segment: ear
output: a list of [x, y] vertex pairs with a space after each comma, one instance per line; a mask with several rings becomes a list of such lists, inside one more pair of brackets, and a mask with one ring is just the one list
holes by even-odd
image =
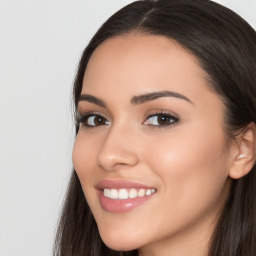
[[229, 176], [234, 179], [238, 179], [244, 176], [250, 172], [252, 168], [255, 163], [256, 157], [256, 127], [254, 123], [252, 122], [244, 129], [242, 131], [236, 139], [235, 137], [235, 147], [236, 149], [233, 154], [232, 157], [233, 158], [232, 165], [229, 171]]

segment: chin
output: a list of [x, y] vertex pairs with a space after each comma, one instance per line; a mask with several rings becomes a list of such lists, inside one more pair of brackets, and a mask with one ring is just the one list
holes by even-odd
[[105, 245], [111, 249], [118, 251], [130, 251], [135, 250], [141, 247], [141, 241], [137, 238], [139, 237], [132, 236], [132, 237], [126, 234], [121, 234], [113, 230], [113, 232], [100, 232], [101, 239], [102, 239], [105, 244]]
[[116, 241], [106, 238], [108, 239], [104, 239], [102, 238], [103, 241], [107, 247], [113, 250], [118, 251], [130, 251], [135, 250], [140, 246], [136, 246], [133, 242], [122, 241], [118, 240], [120, 241]]

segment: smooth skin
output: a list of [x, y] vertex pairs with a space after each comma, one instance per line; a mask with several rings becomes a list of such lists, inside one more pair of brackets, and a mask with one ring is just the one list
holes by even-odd
[[[211, 88], [206, 72], [200, 67], [196, 58], [177, 43], [165, 37], [135, 33], [128, 33], [105, 41], [96, 49], [90, 59], [85, 73], [81, 95], [95, 96], [99, 101], [90, 102], [85, 98], [78, 103], [78, 113], [83, 116], [73, 150], [73, 163], [89, 205], [97, 223], [101, 237], [108, 247], [117, 250], [126, 250], [139, 249], [140, 256], [205, 256], [210, 238], [218, 216], [229, 194], [232, 175], [239, 178], [247, 173], [252, 165], [254, 130], [250, 129], [244, 137], [240, 136], [239, 141], [231, 142], [225, 132], [224, 115], [225, 107], [219, 96]], [[101, 207], [95, 185], [104, 179], [132, 181], [156, 188], [157, 192], [145, 203], [127, 212], [121, 213], [108, 212]], [[143, 100], [134, 101], [134, 97], [162, 91], [172, 92], [172, 95]], [[238, 156], [245, 152], [242, 158]]]

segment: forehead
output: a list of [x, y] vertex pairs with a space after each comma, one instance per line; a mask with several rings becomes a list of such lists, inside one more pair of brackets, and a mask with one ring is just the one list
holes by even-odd
[[208, 84], [208, 75], [200, 66], [196, 58], [189, 51], [185, 49], [175, 41], [165, 37], [161, 36], [130, 33], [109, 39], [105, 41], [95, 50], [90, 59], [85, 74], [83, 84], [82, 93], [95, 94], [99, 96], [109, 97], [113, 91], [117, 95], [122, 95], [125, 91], [128, 98], [140, 93], [164, 90], [172, 90], [192, 97], [200, 95], [201, 96], [210, 92]]

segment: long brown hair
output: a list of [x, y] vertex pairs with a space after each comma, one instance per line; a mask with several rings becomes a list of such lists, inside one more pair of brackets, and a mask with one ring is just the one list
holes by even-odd
[[[104, 41], [115, 36], [135, 31], [147, 34], [160, 35], [173, 39], [191, 52], [198, 60], [201, 66], [209, 75], [212, 89], [219, 94], [226, 106], [225, 118], [228, 136], [232, 136], [236, 130], [240, 129], [252, 122], [256, 123], [256, 32], [239, 16], [227, 8], [208, 0], [146, 0], [142, 1], [136, 1], [123, 8], [108, 19], [93, 37], [83, 53], [78, 69], [74, 85], [74, 106], [76, 110], [82, 87], [82, 83], [87, 64], [94, 50]], [[233, 180], [230, 195], [221, 214], [209, 247], [209, 256], [255, 256], [256, 252], [256, 167], [255, 164], [249, 174], [238, 180]], [[125, 252], [116, 252], [106, 247], [100, 237], [94, 218], [86, 201], [78, 178], [74, 169], [72, 174], [56, 237], [54, 256], [81, 256], [138, 255], [137, 251]], [[76, 133], [79, 129], [78, 123], [76, 124]]]

